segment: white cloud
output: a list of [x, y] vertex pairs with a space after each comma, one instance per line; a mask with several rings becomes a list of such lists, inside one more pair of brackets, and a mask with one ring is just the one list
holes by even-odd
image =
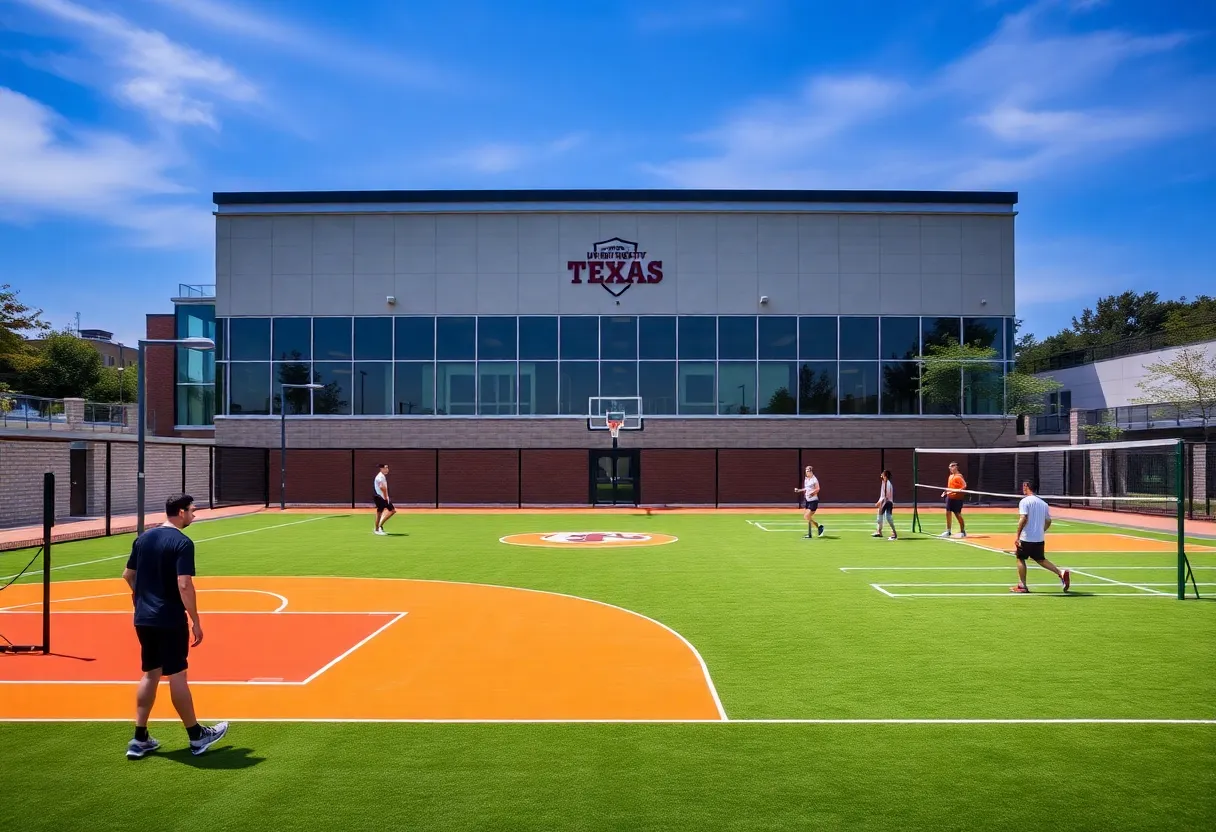
[[490, 142], [478, 145], [445, 160], [447, 164], [467, 169], [477, 173], [493, 175], [514, 171], [567, 153], [582, 145], [586, 137], [581, 134], [569, 134], [553, 140], [537, 144]]
[[85, 43], [102, 61], [102, 67], [91, 67], [84, 73], [78, 61], [51, 58], [44, 61], [47, 67], [66, 66], [70, 79], [104, 85], [113, 96], [128, 105], [139, 109], [156, 119], [173, 124], [219, 127], [214, 101], [218, 99], [244, 103], [258, 99], [258, 89], [225, 61], [176, 42], [160, 32], [141, 28], [114, 13], [97, 11], [69, 0], [15, 0], [65, 27]]

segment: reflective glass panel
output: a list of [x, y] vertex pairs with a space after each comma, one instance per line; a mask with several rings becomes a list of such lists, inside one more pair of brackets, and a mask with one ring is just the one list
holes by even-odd
[[229, 352], [232, 361], [267, 361], [271, 358], [270, 318], [231, 318], [229, 325]]
[[229, 375], [230, 414], [235, 415], [266, 415], [270, 414], [271, 366], [269, 362], [231, 364]]
[[760, 413], [772, 415], [793, 415], [797, 413], [797, 393], [798, 384], [797, 363], [792, 362], [760, 362], [758, 369], [758, 392], [757, 397]]
[[630, 397], [638, 395], [638, 362], [628, 361], [605, 361], [600, 364], [601, 373], [600, 396], [613, 396]]
[[353, 368], [351, 362], [315, 362], [313, 366], [314, 383], [322, 384], [324, 388], [313, 391], [313, 411], [315, 415], [351, 415], [353, 398]]
[[393, 356], [392, 346], [393, 334], [393, 319], [386, 317], [359, 317], [354, 319], [354, 356], [356, 360], [391, 360]]
[[922, 325], [922, 339], [926, 356], [930, 354], [929, 346], [945, 346], [949, 343], [959, 343], [960, 337], [960, 319], [953, 317], [925, 317], [921, 319]]
[[605, 316], [600, 319], [601, 348], [600, 357], [604, 360], [631, 360], [637, 358], [638, 318], [630, 316]]
[[881, 336], [882, 358], [886, 360], [913, 360], [920, 356], [920, 319], [916, 317], [882, 317], [881, 322]]
[[476, 318], [471, 316], [460, 317], [440, 317], [436, 319], [436, 357], [440, 360], [473, 360], [475, 356], [475, 347]]
[[354, 415], [387, 415], [393, 413], [392, 400], [393, 366], [391, 362], [360, 362], [355, 364], [355, 372], [353, 377], [354, 389]]
[[352, 317], [315, 317], [313, 321], [313, 360], [348, 360], [352, 358]]
[[676, 362], [639, 362], [639, 394], [642, 399], [643, 415], [673, 415], [677, 414], [676, 385]]
[[879, 407], [879, 366], [877, 362], [841, 362], [839, 369], [839, 397], [841, 414], [877, 414]]
[[804, 362], [799, 367], [798, 378], [799, 413], [803, 415], [837, 415], [837, 362]]
[[512, 415], [516, 413], [516, 366], [514, 362], [478, 362], [478, 412], [482, 415]]
[[441, 415], [475, 415], [477, 402], [475, 365], [471, 363], [439, 362], [436, 367], [435, 375], [436, 383], [436, 414]]
[[758, 408], [756, 400], [756, 380], [757, 364], [753, 362], [720, 362], [718, 366], [718, 414], [723, 415], [740, 415], [755, 414]]
[[[521, 415], [549, 415], [558, 413], [558, 362], [520, 362], [518, 369], [519, 411]], [[556, 347], [556, 330], [554, 334]]]
[[878, 359], [878, 319], [873, 317], [841, 317], [840, 322], [840, 360]]
[[796, 360], [797, 353], [798, 318], [791, 316], [760, 316], [758, 324], [759, 330], [759, 359], [764, 360]]
[[561, 360], [582, 359], [594, 360], [598, 358], [599, 338], [599, 318], [594, 316], [562, 316], [560, 322], [560, 356]]
[[397, 362], [394, 366], [395, 376], [393, 398], [395, 415], [431, 415], [435, 413], [434, 400], [434, 364], [429, 362]]
[[281, 414], [280, 405], [281, 395], [285, 397], [287, 405], [286, 409], [287, 415], [297, 415], [311, 413], [311, 394], [308, 389], [292, 386], [284, 388], [283, 385], [302, 385], [312, 383], [310, 362], [275, 362], [273, 382], [273, 414]]
[[750, 316], [723, 316], [718, 318], [718, 360], [755, 360], [756, 356], [757, 318]]
[[516, 341], [517, 337], [516, 318], [512, 316], [482, 316], [477, 320], [478, 356], [479, 360], [515, 360], [517, 352]]
[[643, 316], [638, 319], [639, 333], [639, 358], [644, 359], [675, 360], [676, 356], [676, 318], [669, 316]]
[[599, 370], [597, 362], [579, 362], [561, 361], [560, 366], [560, 410], [561, 414], [587, 416], [590, 398], [598, 395]]
[[407, 316], [395, 318], [395, 357], [399, 360], [432, 360], [435, 355], [435, 319], [430, 317]]
[[715, 360], [717, 356], [716, 331], [716, 318], [712, 316], [682, 316], [678, 318], [678, 351], [680, 360], [698, 359], [703, 360]]
[[525, 316], [519, 318], [519, 356], [521, 360], [556, 360], [558, 356], [558, 317], [545, 317]]
[[1004, 361], [1005, 340], [1003, 336], [1003, 319], [998, 318], [963, 318], [963, 342], [967, 344], [996, 350], [996, 359]]
[[311, 318], [301, 317], [281, 317], [273, 319], [273, 353], [275, 360], [285, 361], [296, 360], [309, 360], [311, 356]]
[[919, 363], [912, 361], [882, 362], [882, 390], [881, 409], [883, 414], [914, 415], [919, 413]]
[[215, 414], [215, 387], [208, 385], [178, 385], [177, 392], [175, 423], [182, 426], [205, 426], [213, 424], [213, 418]]
[[836, 360], [838, 351], [838, 319], [834, 316], [812, 316], [799, 318], [799, 358], [803, 360], [817, 361]]
[[681, 415], [714, 415], [717, 411], [717, 393], [715, 383], [715, 364], [710, 362], [680, 362], [678, 368], [678, 410]]

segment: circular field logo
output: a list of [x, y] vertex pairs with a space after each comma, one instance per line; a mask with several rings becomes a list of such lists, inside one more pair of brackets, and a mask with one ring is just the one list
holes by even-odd
[[500, 538], [500, 542], [515, 545], [561, 548], [609, 548], [655, 546], [675, 542], [677, 537], [669, 535], [656, 533], [598, 532], [564, 532], [515, 534]]

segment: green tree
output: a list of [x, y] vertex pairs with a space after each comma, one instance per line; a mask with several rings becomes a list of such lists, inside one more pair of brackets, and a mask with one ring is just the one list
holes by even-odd
[[133, 364], [126, 367], [124, 371], [120, 373], [116, 367], [102, 367], [98, 380], [85, 392], [85, 398], [91, 401], [102, 403], [135, 403], [137, 394], [137, 365]]
[[1149, 405], [1170, 403], [1186, 405], [1195, 409], [1202, 419], [1205, 441], [1210, 441], [1211, 423], [1216, 416], [1216, 357], [1209, 358], [1202, 349], [1183, 348], [1173, 359], [1156, 361], [1145, 366], [1148, 375], [1136, 386], [1143, 392], [1142, 396], [1132, 399], [1132, 403]]
[[797, 413], [797, 402], [786, 386], [777, 389], [772, 395], [767, 405], [761, 412], [767, 414], [793, 415]]
[[57, 332], [44, 339], [36, 353], [36, 359], [20, 373], [19, 388], [24, 393], [51, 398], [84, 397], [101, 378], [103, 367], [101, 356], [88, 342], [68, 332]]
[[17, 374], [25, 372], [35, 364], [34, 352], [25, 339], [39, 337], [50, 332], [51, 326], [42, 319], [42, 310], [29, 307], [18, 299], [19, 292], [12, 289], [9, 284], [0, 284], [0, 373]]
[[1083, 434], [1088, 442], [1099, 442], [1116, 441], [1121, 438], [1125, 431], [1117, 423], [1113, 415], [1109, 411], [1104, 413], [1101, 422], [1079, 426]]

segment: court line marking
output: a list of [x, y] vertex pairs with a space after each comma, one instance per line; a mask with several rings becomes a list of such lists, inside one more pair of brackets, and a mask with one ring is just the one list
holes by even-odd
[[[341, 515], [325, 515], [301, 520], [267, 526], [206, 538], [194, 540], [195, 544], [234, 537], [269, 530], [329, 519]], [[131, 556], [129, 552], [121, 554], [82, 562], [69, 563], [51, 567], [51, 571], [53, 571], [106, 562]], [[0, 576], [0, 580], [7, 580], [20, 577], [23, 572], [14, 575]], [[41, 570], [27, 574], [34, 576], [39, 574]], [[216, 521], [201, 521], [205, 522], [218, 522]]]
[[1162, 592], [1139, 585], [1116, 580], [1077, 569], [1069, 569], [1071, 573], [1095, 579], [1109, 583], [1125, 586], [1141, 590], [1145, 592], [1154, 593], [1172, 598], [1172, 594]]
[[888, 596], [893, 598], [897, 596], [889, 592], [880, 585], [878, 584], [871, 584], [872, 587], [878, 591]]
[[[208, 720], [221, 719], [230, 723], [264, 723], [407, 724], [470, 724], [493, 725], [576, 724], [687, 724], [732, 725], [768, 724], [783, 725], [1075, 725], [1088, 724], [1111, 725], [1193, 725], [1216, 726], [1216, 719], [1190, 718], [811, 718], [766, 718], [721, 720], [703, 719], [537, 719], [339, 718], [228, 718], [206, 716]], [[98, 722], [127, 723], [129, 718], [0, 718], [1, 723], [94, 723]], [[149, 721], [160, 723], [179, 723], [178, 718], [152, 717]]]
[[[917, 566], [913, 567], [899, 566], [866, 566], [864, 567], [839, 567], [840, 571], [846, 572], [861, 571], [1008, 571], [1008, 567], [1000, 566]], [[1097, 570], [1151, 570], [1176, 572], [1177, 565], [1143, 566], [1116, 565], [1118, 566], [1085, 566], [1084, 569]], [[1216, 566], [1193, 566], [1192, 570], [1216, 570]]]
[[[1049, 597], [1056, 598], [1069, 596], [1061, 590], [1049, 592], [1045, 591], [1025, 593], [997, 592], [967, 593], [963, 592], [889, 593], [893, 598], [967, 598], [986, 597], [990, 598], [1005, 597]], [[1116, 593], [1110, 592], [1091, 592], [1085, 593], [1085, 597], [1149, 598], [1174, 597], [1163, 593], [1149, 594], [1145, 592]]]
[[307, 685], [328, 670], [353, 653], [365, 644], [405, 617], [409, 613], [401, 612], [377, 629], [325, 665], [303, 681], [301, 685]]
[[[942, 583], [933, 582], [925, 583], [893, 583], [885, 582], [881, 584], [871, 584], [876, 587], [893, 587], [897, 588], [920, 587], [1008, 587], [1009, 583], [982, 583], [976, 582]], [[1107, 583], [1070, 582], [1070, 587], [1084, 586], [1091, 587], [1107, 587]], [[1176, 587], [1177, 582], [1146, 582], [1144, 586]], [[1198, 586], [1216, 586], [1216, 583], [1208, 582], [1198, 582]]]
[[[196, 588], [196, 593], [209, 592], [244, 592], [268, 595], [276, 598], [281, 602], [278, 608], [269, 612], [278, 613], [283, 612], [288, 605], [288, 599], [283, 595], [265, 590], [253, 589], [230, 588], [206, 589]], [[130, 596], [129, 592], [124, 593], [112, 593], [82, 596], [70, 598], [52, 599], [51, 604], [115, 597]], [[22, 607], [42, 606], [41, 599], [36, 601], [4, 607], [0, 607], [0, 613], [20, 611]], [[103, 611], [75, 611], [67, 610], [63, 612], [116, 612], [107, 610]], [[123, 612], [132, 612], [124, 610]]]

